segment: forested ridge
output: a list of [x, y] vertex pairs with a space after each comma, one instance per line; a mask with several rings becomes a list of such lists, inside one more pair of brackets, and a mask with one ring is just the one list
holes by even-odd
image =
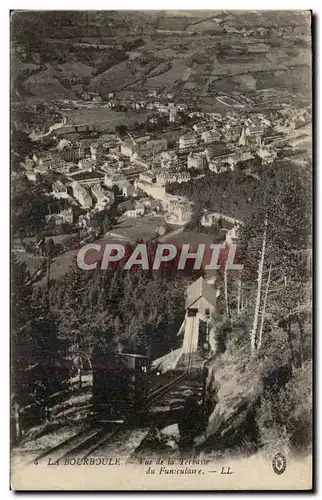
[[[215, 321], [215, 333], [222, 347], [220, 356], [213, 356], [210, 362], [215, 377], [222, 386], [218, 396], [219, 401], [209, 421], [208, 438], [204, 446], [223, 450], [236, 445], [243, 454], [252, 453], [263, 447], [271, 454], [278, 447], [285, 452], [307, 452], [311, 447], [312, 417], [312, 365], [311, 270], [310, 265], [299, 257], [303, 248], [311, 248], [311, 183], [310, 172], [286, 163], [279, 168], [267, 168], [252, 195], [253, 203], [242, 227], [241, 242], [241, 257], [244, 267], [237, 279], [227, 273], [221, 278], [225, 307]], [[202, 195], [203, 199], [212, 203], [211, 210], [218, 210], [217, 192], [207, 185]], [[231, 197], [237, 199], [240, 195], [237, 189]], [[198, 200], [199, 193], [197, 189], [193, 195]]]

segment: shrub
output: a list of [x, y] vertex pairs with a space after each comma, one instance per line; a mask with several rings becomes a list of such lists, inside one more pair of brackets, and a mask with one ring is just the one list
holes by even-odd
[[259, 431], [261, 444], [268, 450], [276, 450], [277, 446], [286, 448], [291, 451], [304, 452], [309, 449], [312, 437], [311, 433], [312, 425], [311, 376], [311, 363], [307, 363], [302, 369], [297, 370], [284, 387], [280, 388], [276, 386], [265, 389], [261, 398], [261, 402], [257, 412], [256, 420]]

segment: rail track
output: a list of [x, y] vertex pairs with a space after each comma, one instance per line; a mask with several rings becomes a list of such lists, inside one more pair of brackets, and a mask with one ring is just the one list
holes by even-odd
[[150, 407], [159, 399], [163, 396], [165, 395], [173, 389], [187, 377], [189, 371], [185, 371], [177, 377], [172, 380], [166, 384], [149, 393], [148, 394], [146, 398], [146, 404], [144, 405], [144, 409], [148, 409]]
[[[52, 463], [70, 458], [80, 458], [84, 459], [88, 457], [111, 439], [116, 437], [124, 427], [130, 424], [130, 421], [124, 420], [123, 424], [118, 421], [102, 423], [97, 427], [89, 426], [64, 441], [40, 454], [33, 462], [34, 463], [50, 459]], [[191, 370], [191, 349], [190, 349], [185, 370], [177, 376], [164, 385], [153, 390], [148, 393], [142, 406], [143, 412], [147, 410], [158, 400], [175, 388], [187, 378]]]
[[52, 463], [69, 458], [79, 458], [77, 457], [85, 458], [89, 456], [99, 447], [111, 438], [115, 436], [120, 430], [120, 426], [102, 426], [95, 429], [92, 427], [87, 428], [72, 436], [64, 441], [40, 454], [37, 458], [33, 460], [33, 463], [38, 463], [50, 459]]
[[[70, 458], [87, 458], [112, 438], [116, 437], [120, 430], [125, 427], [121, 424], [114, 423], [101, 425], [97, 428], [89, 427], [72, 436], [55, 446], [43, 452], [35, 458], [32, 462], [37, 463], [43, 462], [50, 459], [51, 463], [64, 460]], [[146, 410], [160, 398], [179, 384], [187, 375], [186, 371], [166, 384], [150, 392], [147, 396], [143, 409]]]
[[164, 385], [150, 392], [146, 397], [146, 403], [143, 408], [146, 410], [159, 399], [165, 395], [173, 389], [187, 378], [191, 370], [192, 366], [192, 338], [191, 336], [190, 341], [187, 363], [185, 371], [175, 378]]

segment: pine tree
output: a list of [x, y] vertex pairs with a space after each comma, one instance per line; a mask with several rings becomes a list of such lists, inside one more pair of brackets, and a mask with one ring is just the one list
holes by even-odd
[[[24, 264], [19, 263], [16, 258], [12, 258], [12, 283], [11, 298], [12, 306], [11, 359], [12, 383], [12, 400], [15, 408], [14, 413], [18, 420], [20, 408], [28, 404], [35, 405], [44, 417], [48, 418], [49, 399], [51, 395], [61, 389], [66, 377], [65, 365], [61, 353], [61, 348], [58, 336], [58, 332], [54, 316], [50, 312], [47, 299], [43, 296], [41, 291], [33, 295], [29, 280], [29, 275]], [[16, 421], [16, 429], [22, 430], [20, 424]]]
[[[267, 169], [264, 176], [265, 184], [265, 189], [256, 195], [261, 198], [257, 203], [257, 210], [246, 223], [243, 232], [243, 238], [246, 249], [245, 253], [244, 278], [247, 282], [246, 292], [249, 300], [253, 300], [255, 292], [255, 283], [258, 276], [257, 286], [255, 314], [253, 318], [252, 341], [253, 350], [262, 346], [262, 336], [264, 332], [264, 317], [268, 317], [272, 321], [271, 316], [274, 308], [274, 321], [284, 325], [288, 335], [290, 349], [293, 357], [293, 347], [288, 320], [285, 324], [282, 319], [290, 314], [289, 307], [304, 300], [303, 294], [298, 292], [298, 288], [302, 288], [307, 280], [296, 257], [298, 251], [302, 248], [310, 245], [310, 182], [306, 173], [292, 165], [284, 165], [278, 168]], [[279, 290], [277, 302], [274, 299], [274, 290]], [[257, 328], [260, 316], [262, 317], [260, 329]], [[263, 232], [264, 226], [266, 236], [264, 241]], [[260, 263], [256, 272], [256, 262]], [[263, 294], [262, 286], [266, 287]]]

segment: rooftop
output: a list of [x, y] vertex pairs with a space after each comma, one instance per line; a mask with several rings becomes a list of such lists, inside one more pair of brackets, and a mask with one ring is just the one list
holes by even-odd
[[217, 143], [219, 144], [215, 144], [208, 146], [207, 145], [207, 150], [210, 157], [212, 158], [218, 156], [227, 155], [233, 153], [233, 152], [230, 148], [229, 149], [225, 143]]
[[90, 172], [86, 171], [86, 172], [75, 173], [73, 176], [73, 180], [79, 181], [80, 180], [88, 180], [100, 178], [102, 179], [104, 178], [104, 174], [100, 172], [96, 171], [94, 172]]
[[193, 305], [201, 296], [208, 302], [215, 307], [217, 299], [216, 294], [216, 290], [212, 286], [207, 283], [203, 277], [201, 277], [193, 283], [187, 288], [186, 293], [186, 301], [185, 308], [187, 309]]
[[65, 192], [66, 190], [66, 188], [64, 184], [59, 180], [58, 180], [54, 182], [52, 186], [53, 188], [54, 190], [54, 187], [57, 191], [61, 192]]

